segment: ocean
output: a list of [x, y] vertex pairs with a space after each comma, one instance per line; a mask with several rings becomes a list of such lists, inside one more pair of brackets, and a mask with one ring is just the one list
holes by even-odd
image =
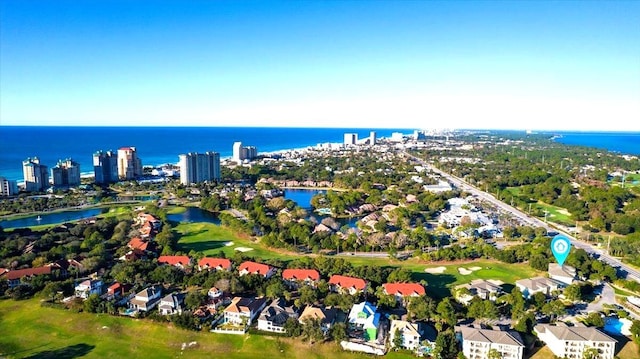
[[[393, 132], [412, 133], [413, 129], [360, 129], [338, 128], [258, 128], [236, 127], [40, 127], [0, 126], [0, 176], [19, 181], [23, 180], [22, 161], [27, 158], [36, 156], [40, 158], [41, 162], [51, 168], [61, 159], [71, 158], [80, 163], [81, 171], [85, 173], [93, 173], [92, 154], [98, 150], [116, 150], [121, 147], [132, 146], [136, 147], [144, 166], [156, 166], [168, 163], [177, 164], [179, 154], [191, 152], [218, 151], [222, 158], [231, 156], [233, 142], [240, 141], [247, 146], [256, 146], [259, 153], [314, 146], [320, 143], [343, 143], [344, 133], [357, 133], [359, 138], [367, 137], [371, 131], [375, 131], [378, 137], [390, 137]], [[555, 141], [570, 145], [580, 145], [629, 154], [640, 155], [640, 132], [554, 132], [548, 136], [561, 135]]]
[[569, 145], [577, 145], [596, 148], [616, 152], [623, 154], [640, 155], [640, 132], [560, 132], [555, 134], [562, 136], [556, 139], [557, 142]]
[[29, 157], [38, 157], [42, 163], [52, 168], [61, 159], [71, 158], [80, 163], [81, 173], [93, 173], [92, 154], [98, 150], [112, 150], [116, 152], [118, 148], [132, 146], [136, 148], [144, 166], [155, 166], [168, 163], [177, 164], [179, 153], [213, 151], [219, 152], [222, 158], [231, 157], [233, 142], [240, 141], [246, 146], [256, 146], [259, 153], [314, 146], [320, 143], [343, 143], [344, 133], [357, 133], [359, 138], [369, 137], [370, 131], [375, 131], [378, 137], [390, 137], [393, 132], [412, 133], [411, 129], [359, 129], [337, 128], [257, 128], [235, 127], [44, 127], [0, 126], [0, 176], [19, 181], [23, 180], [22, 161]]

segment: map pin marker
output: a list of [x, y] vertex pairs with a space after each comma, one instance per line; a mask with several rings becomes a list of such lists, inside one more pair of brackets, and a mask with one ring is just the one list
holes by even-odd
[[562, 234], [558, 234], [552, 239], [551, 244], [551, 249], [554, 256], [559, 265], [562, 266], [569, 254], [571, 245], [569, 238]]

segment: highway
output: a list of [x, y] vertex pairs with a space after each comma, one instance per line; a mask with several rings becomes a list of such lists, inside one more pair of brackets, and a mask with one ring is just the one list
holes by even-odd
[[563, 230], [553, 227], [539, 219], [531, 216], [497, 199], [492, 195], [481, 190], [469, 184], [462, 179], [458, 177], [440, 170], [429, 164], [423, 160], [406, 152], [403, 152], [408, 156], [414, 159], [425, 167], [445, 178], [455, 186], [479, 198], [492, 204], [497, 208], [512, 215], [520, 220], [524, 224], [541, 227], [545, 228], [548, 232], [556, 232], [564, 234], [571, 240], [572, 246], [583, 249], [588, 253], [597, 255], [598, 259], [618, 269], [619, 274], [628, 279], [640, 282], [640, 271], [637, 270], [623, 263], [619, 260], [609, 255], [602, 250], [593, 247], [589, 244], [579, 240]]

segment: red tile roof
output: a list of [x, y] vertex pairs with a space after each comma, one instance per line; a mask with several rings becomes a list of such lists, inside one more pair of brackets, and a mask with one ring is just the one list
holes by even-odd
[[239, 272], [246, 271], [249, 273], [253, 274], [257, 274], [261, 275], [266, 276], [267, 274], [271, 269], [271, 267], [267, 265], [249, 261], [246, 261], [241, 264], [239, 268], [238, 267]]
[[180, 265], [184, 267], [190, 264], [190, 258], [187, 256], [160, 256], [158, 259], [158, 263], [167, 264], [175, 266]]
[[313, 269], [285, 269], [282, 274], [283, 279], [288, 280], [305, 280], [309, 279], [314, 281], [318, 281], [320, 279], [320, 275], [318, 271]]
[[409, 296], [421, 295], [425, 295], [425, 288], [421, 284], [417, 283], [384, 283], [383, 286], [385, 292], [390, 295]]
[[229, 259], [219, 258], [212, 258], [204, 257], [198, 262], [198, 266], [203, 269], [215, 269], [219, 268], [223, 269], [228, 270], [231, 268], [231, 262]]
[[149, 246], [149, 242], [138, 237], [135, 237], [129, 241], [128, 246], [133, 249], [139, 249], [145, 251], [147, 250]]
[[6, 273], [5, 276], [7, 280], [13, 280], [22, 278], [28, 276], [42, 275], [47, 274], [51, 274], [52, 268], [51, 266], [43, 266], [41, 267], [31, 268], [16, 270], [11, 270]]
[[351, 277], [338, 275], [334, 275], [329, 279], [329, 284], [339, 286], [343, 288], [350, 288], [352, 287], [357, 290], [364, 290], [366, 286], [366, 281], [362, 279], [358, 278]]
[[121, 284], [118, 282], [115, 283], [108, 287], [107, 291], [109, 292], [107, 293], [114, 293], [122, 288], [122, 284]]

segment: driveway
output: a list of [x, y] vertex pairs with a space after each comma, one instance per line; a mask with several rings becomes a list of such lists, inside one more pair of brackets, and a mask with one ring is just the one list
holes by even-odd
[[586, 309], [588, 313], [594, 312], [598, 312], [603, 311], [603, 304], [616, 304], [615, 299], [615, 294], [614, 290], [608, 283], [604, 283], [600, 295], [600, 299], [596, 302], [589, 303]]

